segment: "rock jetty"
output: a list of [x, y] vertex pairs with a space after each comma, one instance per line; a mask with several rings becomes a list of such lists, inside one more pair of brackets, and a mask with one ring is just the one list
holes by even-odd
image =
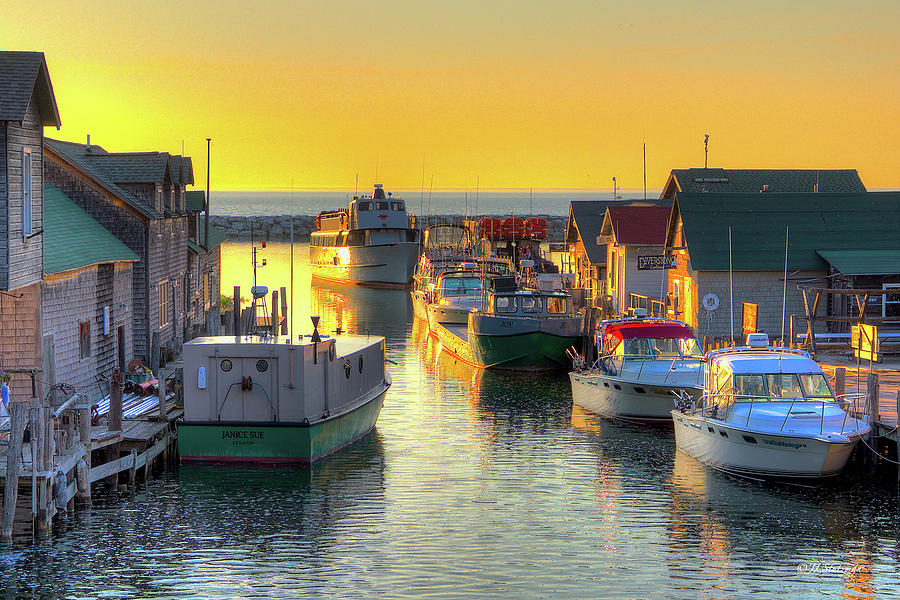
[[[251, 239], [268, 240], [285, 241], [290, 239], [291, 215], [257, 216], [245, 216], [211, 215], [210, 223], [232, 239]], [[294, 239], [298, 242], [304, 242], [309, 240], [311, 232], [315, 230], [315, 216], [299, 215], [293, 215]], [[546, 219], [548, 226], [548, 239], [552, 241], [561, 241], [565, 239], [566, 216], [535, 215]], [[419, 220], [430, 224], [462, 219], [464, 215], [442, 215]], [[494, 215], [502, 219], [506, 215]]]

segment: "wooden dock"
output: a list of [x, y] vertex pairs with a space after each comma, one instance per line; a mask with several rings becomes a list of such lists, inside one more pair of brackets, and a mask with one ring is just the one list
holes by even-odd
[[121, 380], [116, 372], [111, 389], [110, 414], [100, 423], [86, 399], [76, 393], [57, 406], [50, 406], [52, 399], [10, 402], [10, 428], [5, 441], [0, 442], [0, 475], [3, 491], [2, 525], [0, 533], [4, 539], [21, 536], [43, 536], [51, 530], [54, 518], [91, 502], [92, 491], [100, 486], [116, 491], [122, 486], [134, 485], [139, 478], [147, 479], [158, 464], [165, 464], [175, 454], [175, 422], [184, 414], [176, 396], [166, 399], [165, 385], [160, 386], [159, 395], [162, 408], [135, 418], [121, 419], [122, 397]]

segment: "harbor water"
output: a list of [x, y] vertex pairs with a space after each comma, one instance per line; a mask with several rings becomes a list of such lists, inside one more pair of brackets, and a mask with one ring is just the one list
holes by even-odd
[[[868, 476], [854, 475], [819, 489], [768, 486], [715, 473], [675, 449], [672, 431], [611, 423], [573, 406], [567, 377], [485, 373], [454, 361], [427, 334], [427, 325], [414, 321], [408, 292], [344, 287], [310, 287], [306, 245], [295, 246], [293, 333], [310, 333], [310, 313], [322, 316], [321, 330], [384, 335], [393, 383], [375, 431], [354, 446], [308, 469], [177, 468], [119, 498], [95, 498], [95, 506], [58, 522], [51, 538], [2, 548], [0, 566], [3, 597], [120, 598], [690, 598], [880, 598], [900, 595], [897, 490]], [[223, 248], [222, 291], [239, 283], [248, 297], [251, 278], [248, 243], [227, 243]], [[258, 272], [259, 284], [289, 287], [289, 246], [271, 243], [263, 252], [268, 264]]]

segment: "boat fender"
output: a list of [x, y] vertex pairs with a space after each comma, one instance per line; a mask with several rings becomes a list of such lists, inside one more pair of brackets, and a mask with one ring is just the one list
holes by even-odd
[[332, 344], [329, 348], [329, 358], [330, 362], [334, 361], [336, 357], [336, 353], [335, 344]]
[[350, 378], [351, 364], [349, 360], [349, 359], [344, 358], [344, 364], [345, 376], [348, 380]]
[[91, 405], [91, 424], [94, 426], [98, 425], [100, 416], [98, 408], [96, 405]]
[[252, 381], [252, 377], [242, 377], [241, 383], [241, 387], [242, 391], [252, 391], [253, 382]]

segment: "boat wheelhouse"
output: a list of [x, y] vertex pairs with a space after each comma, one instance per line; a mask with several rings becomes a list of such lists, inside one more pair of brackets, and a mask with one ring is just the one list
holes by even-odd
[[256, 463], [275, 464], [312, 463], [360, 439], [374, 428], [391, 382], [384, 365], [384, 337], [345, 335], [330, 337], [314, 333], [294, 341], [287, 336], [223, 336], [198, 338], [184, 344], [184, 421], [178, 427], [179, 454], [183, 463]]
[[385, 194], [381, 184], [376, 184], [372, 197], [354, 197], [348, 208], [320, 213], [316, 218], [316, 230], [310, 234], [310, 263], [313, 278], [332, 282], [385, 287], [404, 287], [410, 283], [419, 253], [419, 232], [411, 226], [405, 203], [401, 198]]
[[684, 322], [670, 319], [634, 317], [609, 320], [601, 322], [598, 333], [600, 355], [594, 364], [586, 368], [576, 369], [570, 373], [573, 397], [575, 403], [603, 416], [629, 421], [650, 424], [671, 423], [673, 392], [685, 393], [693, 397], [700, 397], [704, 358], [693, 332]]
[[851, 397], [836, 398], [820, 366], [805, 351], [767, 346], [769, 340], [763, 335], [750, 346], [708, 352], [702, 396], [695, 402], [692, 398], [682, 397], [672, 412], [677, 447], [710, 467], [749, 477], [796, 479], [818, 479], [837, 475], [842, 471], [859, 439], [870, 431], [870, 424], [848, 412]]
[[466, 325], [468, 321], [468, 313], [474, 308], [481, 303], [484, 286], [486, 279], [482, 273], [473, 269], [477, 266], [473, 263], [463, 263], [463, 266], [471, 268], [465, 270], [445, 271], [439, 275], [434, 285], [434, 289], [429, 292], [426, 309], [430, 330], [434, 331], [438, 324], [453, 324]]

